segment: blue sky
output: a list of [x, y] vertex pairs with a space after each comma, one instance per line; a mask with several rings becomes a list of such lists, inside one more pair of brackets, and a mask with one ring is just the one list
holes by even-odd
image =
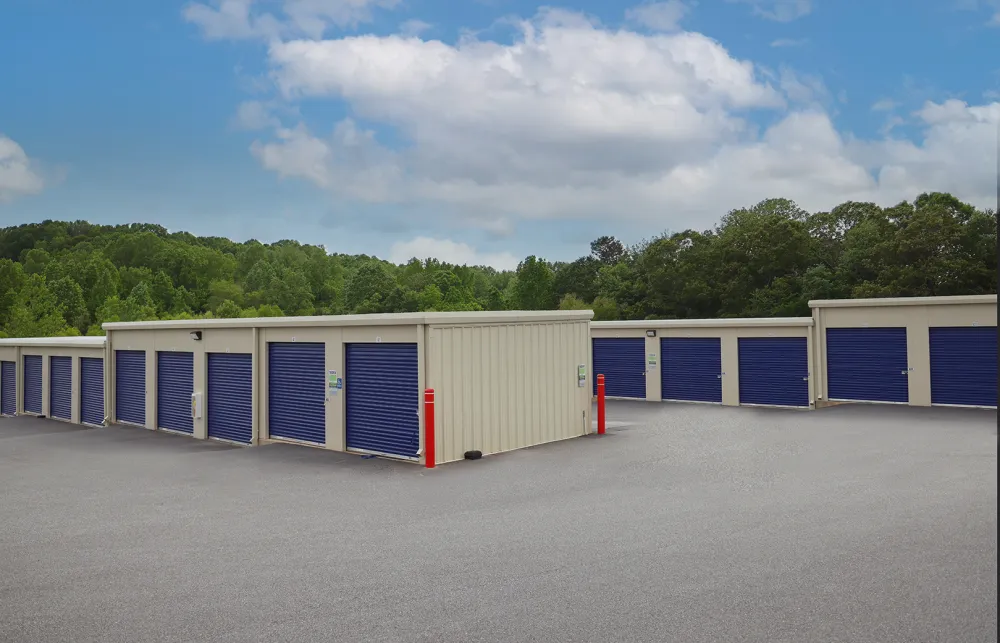
[[0, 36], [0, 177], [0, 225], [53, 218], [111, 223], [147, 221], [194, 233], [273, 241], [284, 237], [398, 260], [410, 253], [506, 266], [529, 254], [572, 260], [599, 234], [613, 234], [632, 242], [668, 229], [708, 228], [728, 210], [771, 196], [786, 196], [815, 211], [852, 198], [890, 204], [928, 190], [948, 190], [983, 207], [993, 207], [996, 149], [990, 136], [1000, 118], [1000, 3], [990, 0], [832, 2], [828, 0], [721, 0], [624, 4], [588, 0], [543, 6], [522, 0], [240, 0], [140, 3], [126, 1], [4, 0]]

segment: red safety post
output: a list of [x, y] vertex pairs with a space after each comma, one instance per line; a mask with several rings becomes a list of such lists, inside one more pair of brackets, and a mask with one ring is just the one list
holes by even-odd
[[434, 389], [428, 388], [424, 393], [425, 429], [425, 468], [435, 468], [435, 426], [434, 403]]
[[597, 430], [598, 434], [605, 434], [605, 379], [603, 374], [597, 374]]

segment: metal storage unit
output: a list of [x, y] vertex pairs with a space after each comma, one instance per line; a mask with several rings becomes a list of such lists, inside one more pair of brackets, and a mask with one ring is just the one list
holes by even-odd
[[194, 389], [194, 369], [193, 352], [157, 352], [157, 428], [186, 433], [193, 433], [192, 400]]
[[115, 355], [115, 385], [114, 389], [115, 403], [115, 422], [145, 426], [146, 418], [146, 352], [141, 350], [116, 350]]
[[253, 439], [253, 355], [246, 353], [208, 353], [207, 402], [207, 434], [209, 438], [244, 444], [251, 444]]
[[16, 415], [17, 403], [16, 380], [16, 363], [12, 361], [4, 361], [0, 363], [0, 415], [12, 416]]
[[418, 367], [418, 351], [416, 343], [359, 343], [346, 345], [345, 401], [346, 441], [348, 450], [414, 459], [418, 457], [420, 438], [419, 432], [420, 398]]
[[722, 403], [722, 355], [720, 338], [706, 337], [708, 338], [661, 338], [661, 384], [662, 388], [661, 397], [663, 401], [684, 401]]
[[609, 397], [646, 399], [646, 359], [645, 342], [644, 338], [594, 338], [592, 342], [593, 346], [593, 367], [594, 371], [593, 394], [596, 395], [596, 376], [603, 374], [605, 379], [605, 395]]
[[71, 421], [73, 408], [72, 385], [72, 358], [64, 356], [50, 356], [49, 361], [49, 395], [50, 405], [49, 416], [53, 418]]
[[325, 343], [280, 343], [276, 342], [268, 344], [268, 421], [270, 437], [322, 445], [326, 443], [326, 392]]
[[738, 339], [739, 361], [739, 392], [741, 405], [754, 405], [800, 407], [809, 407], [808, 341], [806, 337], [742, 337]]
[[997, 407], [997, 393], [998, 387], [997, 326], [969, 326], [965, 327], [933, 327], [929, 329], [931, 396], [932, 405]]
[[908, 388], [907, 341], [906, 328], [883, 327], [877, 328], [833, 328], [827, 329], [826, 336], [829, 397], [830, 401], [852, 401], [894, 403], [906, 403], [908, 399]]
[[81, 423], [96, 426], [104, 425], [105, 419], [104, 402], [105, 388], [104, 384], [105, 378], [103, 358], [94, 358], [82, 357], [80, 361], [80, 409]]
[[43, 414], [43, 392], [42, 357], [38, 355], [23, 355], [23, 398], [22, 405], [25, 413], [39, 415]]

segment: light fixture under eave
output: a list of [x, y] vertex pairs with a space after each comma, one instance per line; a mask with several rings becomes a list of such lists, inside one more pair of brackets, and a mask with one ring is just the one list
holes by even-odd
[[190, 333], [190, 336], [192, 340], [198, 341], [202, 339], [202, 332], [200, 331], [194, 331]]
[[656, 335], [656, 330], [647, 330], [646, 332], [646, 336], [649, 337], [655, 337]]

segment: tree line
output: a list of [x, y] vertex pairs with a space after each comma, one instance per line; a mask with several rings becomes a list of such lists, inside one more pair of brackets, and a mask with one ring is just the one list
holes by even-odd
[[727, 213], [712, 230], [666, 232], [629, 247], [611, 235], [593, 241], [590, 254], [571, 262], [550, 262], [536, 255], [525, 258], [513, 272], [481, 266], [456, 266], [430, 258], [416, 258], [400, 266], [366, 255], [329, 254], [323, 247], [285, 240], [269, 244], [172, 232], [157, 224], [97, 225], [82, 221], [27, 224], [0, 229], [0, 333], [9, 337], [103, 334], [101, 323], [116, 321], [318, 315], [388, 312], [568, 309], [593, 309], [597, 320], [801, 316], [809, 314], [808, 300], [853, 297], [929, 296], [997, 293], [997, 212], [975, 208], [948, 194], [930, 193], [885, 209], [871, 203], [846, 202], [827, 212], [808, 213], [787, 199], [772, 199]]

